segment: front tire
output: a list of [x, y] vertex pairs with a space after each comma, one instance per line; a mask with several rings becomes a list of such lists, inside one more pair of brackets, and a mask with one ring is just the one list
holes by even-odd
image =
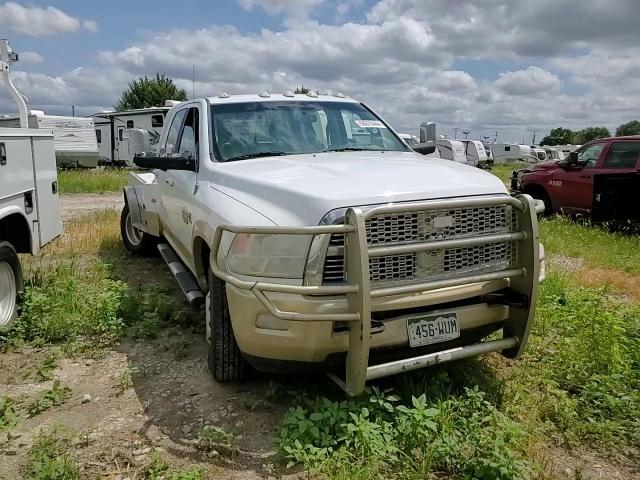
[[225, 283], [213, 275], [209, 268], [208, 277], [209, 290], [206, 301], [206, 322], [208, 357], [208, 367], [215, 380], [222, 382], [240, 381], [246, 377], [247, 364], [241, 353], [236, 341], [231, 322], [226, 293]]
[[7, 330], [17, 317], [18, 311], [18, 294], [23, 291], [24, 284], [21, 266], [17, 253], [13, 246], [7, 242], [0, 241], [0, 331]]
[[121, 236], [126, 249], [135, 254], [140, 255], [150, 255], [154, 253], [154, 249], [157, 245], [157, 238], [138, 229], [133, 225], [130, 210], [128, 204], [125, 204], [122, 211], [120, 221]]

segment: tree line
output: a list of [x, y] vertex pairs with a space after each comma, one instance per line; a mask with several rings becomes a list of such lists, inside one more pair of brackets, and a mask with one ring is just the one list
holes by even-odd
[[[596, 139], [610, 137], [612, 133], [605, 127], [589, 127], [576, 131], [566, 128], [559, 127], [551, 130], [550, 133], [541, 140], [541, 145], [550, 145], [548, 146], [571, 144], [583, 144]], [[640, 121], [636, 120], [632, 120], [617, 127], [615, 134], [617, 136], [621, 136], [640, 135]]]

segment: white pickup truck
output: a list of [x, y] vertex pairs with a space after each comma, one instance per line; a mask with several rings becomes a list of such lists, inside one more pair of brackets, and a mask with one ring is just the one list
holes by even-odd
[[17, 253], [27, 253], [36, 254], [41, 247], [62, 233], [62, 224], [60, 218], [54, 140], [53, 130], [32, 129], [28, 128], [27, 109], [24, 99], [15, 88], [11, 80], [10, 71], [11, 64], [17, 60], [17, 55], [11, 50], [7, 41], [0, 38], [0, 75], [9, 92], [18, 105], [20, 113], [20, 128], [0, 128], [0, 332], [8, 329], [17, 316], [18, 308], [18, 296], [23, 287], [22, 269]]
[[527, 194], [512, 198], [499, 178], [473, 167], [435, 158], [435, 130], [429, 139], [425, 127], [413, 152], [381, 118], [365, 105], [342, 96], [287, 93], [207, 97], [182, 103], [169, 110], [157, 152], [137, 155], [135, 164], [154, 169], [153, 173], [131, 173], [121, 224], [124, 244], [133, 252], [142, 252], [157, 245], [192, 305], [206, 300], [206, 326], [210, 369], [217, 381], [241, 380], [248, 364], [262, 371], [322, 369], [351, 395], [362, 393], [367, 380], [493, 351], [518, 358], [527, 343], [540, 278], [544, 275], [543, 252], [538, 240], [536, 205]]

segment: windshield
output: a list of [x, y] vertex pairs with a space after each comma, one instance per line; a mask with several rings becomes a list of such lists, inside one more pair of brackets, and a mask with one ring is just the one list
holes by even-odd
[[222, 161], [231, 161], [264, 156], [359, 150], [410, 151], [407, 147], [393, 134], [381, 120], [360, 104], [342, 102], [292, 101], [274, 101], [221, 104], [211, 106], [215, 156]]

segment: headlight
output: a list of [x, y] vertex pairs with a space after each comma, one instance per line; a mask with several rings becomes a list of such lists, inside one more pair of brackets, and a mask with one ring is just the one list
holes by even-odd
[[282, 278], [301, 279], [303, 276], [311, 242], [312, 236], [308, 235], [274, 234], [237, 234], [232, 242], [227, 259], [227, 268], [234, 273], [250, 276]]

